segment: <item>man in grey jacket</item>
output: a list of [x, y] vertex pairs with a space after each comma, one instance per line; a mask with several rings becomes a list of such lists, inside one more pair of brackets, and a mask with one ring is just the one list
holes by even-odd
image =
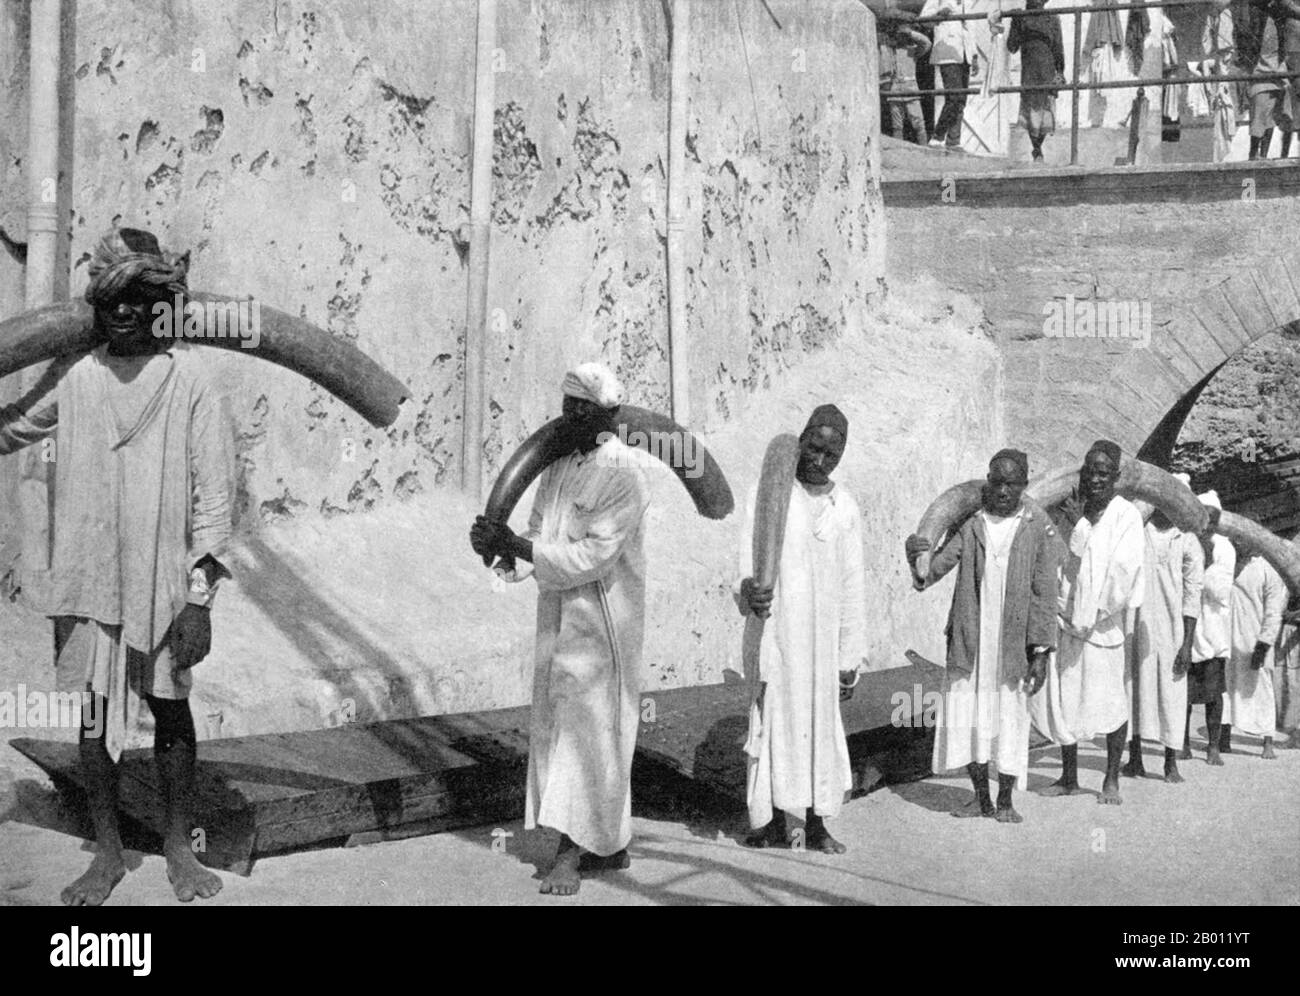
[[[1022, 497], [1028, 481], [1028, 459], [1020, 450], [1003, 449], [990, 460], [982, 509], [967, 519], [937, 552], [925, 577], [916, 575], [916, 559], [930, 544], [916, 534], [907, 538], [906, 549], [918, 591], [932, 586], [956, 566], [958, 573], [947, 629], [948, 655], [938, 715], [932, 766], [937, 773], [965, 766], [976, 792], [975, 804], [953, 814], [957, 816], [993, 817], [1004, 823], [1022, 822], [1012, 803], [1013, 788], [1026, 789], [1030, 724], [1027, 700], [1041, 688], [1047, 675], [1048, 657], [1057, 640], [1058, 567], [1063, 543], [1044, 510]], [[995, 809], [989, 793], [989, 761], [997, 764], [999, 790]]]

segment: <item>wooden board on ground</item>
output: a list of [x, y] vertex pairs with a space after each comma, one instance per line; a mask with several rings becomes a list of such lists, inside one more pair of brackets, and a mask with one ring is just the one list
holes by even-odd
[[[198, 747], [195, 823], [203, 833], [197, 855], [206, 865], [247, 874], [256, 858], [313, 845], [369, 842], [517, 819], [523, 808], [527, 759], [528, 707], [396, 720], [293, 733], [270, 734], [201, 741]], [[644, 695], [638, 752], [641, 757], [733, 798], [745, 798], [746, 761], [742, 749], [747, 725], [748, 691], [739, 683], [651, 692]], [[924, 693], [936, 688], [936, 671], [916, 662], [908, 667], [865, 675], [844, 716], [859, 788], [927, 775], [931, 728], [920, 719]], [[151, 749], [125, 751], [121, 767], [120, 808], [126, 818], [160, 841], [164, 820], [162, 797]], [[10, 743], [48, 773], [66, 794], [81, 786], [76, 744], [23, 738]]]

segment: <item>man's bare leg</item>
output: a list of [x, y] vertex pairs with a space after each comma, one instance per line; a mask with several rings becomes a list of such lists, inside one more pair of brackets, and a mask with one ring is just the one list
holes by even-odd
[[771, 847], [789, 847], [784, 811], [776, 810], [768, 824], [751, 832], [742, 841], [743, 846], [759, 849]]
[[1023, 818], [1014, 808], [1012, 801], [1012, 795], [1016, 779], [1016, 775], [1004, 774], [999, 772], [999, 790], [997, 799], [996, 818], [999, 822], [1010, 823], [1023, 823]]
[[1062, 769], [1062, 775], [1057, 781], [1039, 791], [1040, 796], [1051, 797], [1070, 795], [1079, 791], [1077, 776], [1078, 744], [1061, 745]]
[[[126, 872], [117, 817], [118, 769], [106, 750], [103, 733], [107, 715], [107, 702], [105, 698], [87, 693], [86, 699], [90, 712], [84, 716], [79, 745], [79, 759], [96, 836], [96, 853], [88, 870], [61, 892], [61, 901], [68, 906], [99, 906], [106, 900]], [[87, 727], [98, 728], [98, 736], [91, 735]]]
[[1190, 727], [1192, 711], [1192, 703], [1189, 702], [1187, 708], [1185, 730], [1184, 745], [1178, 759], [1185, 760], [1191, 760], [1193, 756], [1190, 741]]
[[830, 834], [825, 825], [823, 818], [815, 813], [811, 807], [806, 811], [805, 824], [806, 835], [805, 839], [806, 849], [832, 854], [841, 854], [846, 852], [847, 848]]
[[1207, 722], [1207, 764], [1214, 766], [1223, 766], [1220, 754], [1221, 719], [1223, 708], [1221, 695], [1214, 695], [1211, 702], [1207, 703], [1205, 707]]
[[168, 877], [178, 901], [189, 902], [197, 897], [206, 899], [215, 896], [222, 888], [221, 878], [198, 863], [192, 845], [193, 818], [192, 807], [195, 780], [196, 738], [189, 701], [164, 699], [151, 696], [147, 699], [156, 722], [154, 754], [164, 798], [167, 827], [163, 848]]
[[1273, 737], [1263, 737], [1263, 749], [1261, 757], [1266, 760], [1275, 760], [1277, 756], [1274, 750]]
[[1119, 793], [1120, 771], [1124, 747], [1127, 737], [1129, 724], [1127, 722], [1107, 735], [1107, 765], [1100, 802], [1104, 804], [1119, 805], [1123, 802]]
[[1129, 748], [1129, 761], [1120, 772], [1126, 777], [1145, 777], [1145, 771], [1142, 753], [1141, 737], [1135, 734], [1130, 741]]
[[1164, 781], [1168, 783], [1180, 783], [1184, 781], [1177, 767], [1177, 752], [1171, 748], [1165, 748], [1164, 753]]
[[1232, 728], [1230, 724], [1223, 723], [1220, 728], [1220, 735], [1218, 740], [1219, 746], [1219, 750], [1221, 754], [1232, 753], [1231, 740], [1231, 732]]
[[579, 868], [581, 857], [581, 850], [567, 835], [561, 834], [554, 863], [550, 871], [543, 879], [539, 887], [539, 893], [561, 896], [575, 895], [579, 891], [581, 879]]
[[952, 812], [953, 816], [960, 818], [994, 818], [996, 809], [990, 796], [988, 763], [979, 763], [971, 762], [966, 767], [975, 792], [974, 802]]

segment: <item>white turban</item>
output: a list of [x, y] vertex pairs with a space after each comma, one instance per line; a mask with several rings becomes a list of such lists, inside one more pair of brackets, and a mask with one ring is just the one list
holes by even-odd
[[604, 365], [594, 362], [588, 362], [578, 366], [566, 374], [562, 384], [562, 391], [564, 395], [583, 399], [594, 403], [605, 409], [611, 409], [621, 405], [623, 398], [623, 387], [616, 376]]
[[1222, 511], [1222, 506], [1218, 495], [1215, 490], [1210, 490], [1198, 497], [1202, 505]]

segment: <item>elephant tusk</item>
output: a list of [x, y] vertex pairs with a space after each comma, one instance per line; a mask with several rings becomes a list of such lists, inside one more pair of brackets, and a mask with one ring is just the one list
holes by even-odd
[[[401, 402], [411, 395], [407, 387], [345, 339], [333, 335], [311, 323], [248, 299], [194, 292], [184, 300], [202, 305], [203, 319], [196, 334], [183, 336], [187, 342], [236, 350], [287, 368], [309, 379], [351, 407], [374, 427], [383, 428], [395, 422]], [[46, 360], [90, 350], [105, 340], [95, 328], [93, 311], [87, 303], [78, 301], [46, 306], [0, 322], [0, 377]], [[256, 314], [256, 338], [226, 322], [232, 307], [245, 307], [244, 315]]]
[[[650, 453], [671, 468], [685, 487], [700, 514], [711, 519], [724, 519], [735, 507], [730, 487], [719, 465], [694, 435], [667, 417], [635, 406], [623, 405], [619, 410], [616, 433], [626, 444]], [[548, 466], [574, 450], [575, 444], [568, 422], [558, 417], [544, 425], [524, 441], [503, 467], [488, 497], [484, 516], [491, 520], [505, 523], [529, 486]]]
[[917, 558], [914, 571], [918, 577], [925, 578], [928, 574], [932, 557], [942, 539], [953, 532], [972, 514], [981, 507], [984, 480], [971, 480], [954, 486], [946, 490], [927, 507], [915, 531], [916, 535], [930, 541], [930, 549], [920, 554]]

